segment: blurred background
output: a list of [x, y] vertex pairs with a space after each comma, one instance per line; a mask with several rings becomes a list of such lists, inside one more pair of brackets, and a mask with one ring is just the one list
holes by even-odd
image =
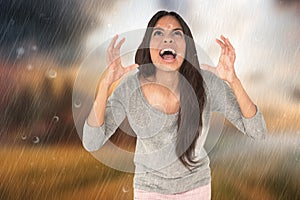
[[[18, 0], [0, 0], [0, 144], [0, 199], [133, 199], [132, 174], [119, 171], [106, 166], [83, 149], [78, 132], [74, 124], [72, 109], [84, 110], [82, 117], [89, 111], [84, 106], [84, 101], [72, 100], [73, 85], [85, 59], [98, 46], [116, 34], [145, 28], [152, 15], [161, 9], [173, 10], [179, 13], [190, 26], [196, 43], [207, 53], [216, 65], [221, 50], [214, 40], [222, 34], [230, 39], [236, 50], [236, 71], [249, 95], [263, 113], [269, 131], [268, 138], [263, 141], [254, 141], [237, 131], [227, 120], [216, 147], [210, 153], [212, 173], [212, 199], [300, 199], [300, 65], [300, 1], [294, 0], [231, 0], [222, 2], [214, 0], [207, 1], [203, 0], [155, 0], [151, 1], [139, 0], [84, 0]], [[113, 143], [128, 151], [134, 151], [134, 139], [119, 129], [111, 139]], [[94, 92], [88, 89], [82, 93], [92, 97]], [[106, 151], [108, 157], [115, 152]], [[103, 66], [99, 66], [99, 71], [103, 70]]]

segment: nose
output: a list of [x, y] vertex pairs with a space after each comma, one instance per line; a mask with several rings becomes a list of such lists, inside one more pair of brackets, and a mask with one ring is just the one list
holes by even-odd
[[163, 41], [165, 43], [173, 43], [174, 42], [172, 38], [168, 37], [165, 37]]

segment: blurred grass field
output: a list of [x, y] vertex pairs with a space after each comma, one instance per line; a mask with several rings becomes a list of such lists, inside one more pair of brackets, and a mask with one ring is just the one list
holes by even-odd
[[0, 153], [1, 162], [0, 171], [0, 199], [131, 199], [132, 181], [132, 174], [126, 174], [107, 167], [95, 159], [81, 147], [77, 145], [73, 147], [54, 146], [50, 147], [34, 146], [30, 147], [28, 146], [8, 148], [1, 148]]
[[[80, 145], [68, 146], [50, 146], [48, 147], [36, 145], [30, 146], [26, 145], [10, 147], [4, 146], [0, 149], [1, 166], [0, 167], [0, 199], [126, 199], [133, 199], [133, 174], [121, 172], [110, 168], [102, 164], [86, 151]], [[300, 144], [299, 137], [292, 138], [291, 135], [278, 135], [263, 141], [253, 141], [237, 132], [232, 134], [223, 134], [217, 145], [210, 154], [211, 159], [212, 177], [212, 199], [228, 200], [237, 199], [259, 199], [263, 200], [274, 199], [300, 199]]]

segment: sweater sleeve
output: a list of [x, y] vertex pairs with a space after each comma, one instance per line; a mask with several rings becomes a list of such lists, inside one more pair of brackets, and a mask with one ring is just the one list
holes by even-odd
[[227, 83], [213, 74], [211, 74], [210, 83], [212, 85], [208, 85], [209, 90], [212, 103], [211, 110], [222, 113], [238, 130], [254, 139], [264, 139], [266, 136], [267, 130], [266, 126], [265, 121], [262, 114], [256, 105], [256, 112], [254, 116], [250, 118], [246, 118], [243, 116], [236, 98], [232, 90]]
[[108, 99], [107, 101], [105, 113], [105, 117], [104, 124], [98, 127], [90, 126], [87, 121], [87, 119], [86, 119], [84, 124], [83, 131], [82, 142], [85, 149], [90, 152], [95, 151], [100, 149], [112, 135], [116, 130], [125, 118], [125, 116], [126, 116], [124, 107], [122, 104], [121, 100], [116, 93], [113, 93]]

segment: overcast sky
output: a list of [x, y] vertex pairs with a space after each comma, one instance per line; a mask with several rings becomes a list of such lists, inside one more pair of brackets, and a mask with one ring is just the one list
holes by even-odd
[[[0, 21], [1, 25], [0, 34], [0, 52], [2, 59], [9, 60], [21, 59], [33, 53], [46, 54], [55, 58], [58, 62], [67, 64], [73, 61], [79, 60], [89, 52], [109, 39], [114, 35], [145, 28], [152, 15], [161, 9], [173, 10], [178, 12], [188, 23], [193, 33], [195, 41], [216, 65], [221, 48], [215, 43], [215, 38], [223, 34], [230, 39], [236, 50], [237, 56], [235, 68], [238, 74], [245, 83], [249, 92], [254, 94], [261, 99], [284, 99], [299, 102], [300, 84], [300, 72], [299, 68], [300, 58], [300, 10], [299, 1], [287, 0], [283, 1], [269, 0], [229, 0], [222, 2], [215, 0], [188, 0], [184, 1], [176, 0], [116, 0], [112, 1], [98, 0], [51, 0], [18, 0], [0, 0]], [[142, 34], [135, 38], [134, 42], [137, 46], [141, 39]], [[132, 41], [126, 41], [124, 48]]]
[[[182, 1], [158, 0], [151, 1], [131, 0], [127, 0], [115, 4], [112, 10], [108, 15], [103, 16], [103, 25], [89, 34], [86, 41], [86, 50], [89, 51], [110, 38], [115, 34], [120, 34], [126, 32], [145, 28], [151, 16], [160, 9], [175, 10], [184, 18], [189, 25], [193, 33], [196, 42], [209, 56], [214, 63], [217, 63], [220, 51], [219, 47], [215, 42], [215, 38], [223, 34], [230, 39], [235, 48], [237, 53], [236, 66], [236, 70], [238, 74], [247, 86], [247, 90], [251, 93], [255, 93], [258, 101], [269, 99], [274, 102], [274, 98], [281, 102], [287, 100], [298, 103], [299, 101], [298, 91], [300, 90], [300, 38], [300, 9], [298, 1], [285, 1], [263, 0], [250, 1], [244, 0], [229, 0], [223, 3], [216, 0], [187, 0], [183, 6]], [[141, 40], [138, 36], [136, 40]], [[131, 41], [126, 41], [128, 45]], [[126, 42], [123, 47], [126, 48]]]

